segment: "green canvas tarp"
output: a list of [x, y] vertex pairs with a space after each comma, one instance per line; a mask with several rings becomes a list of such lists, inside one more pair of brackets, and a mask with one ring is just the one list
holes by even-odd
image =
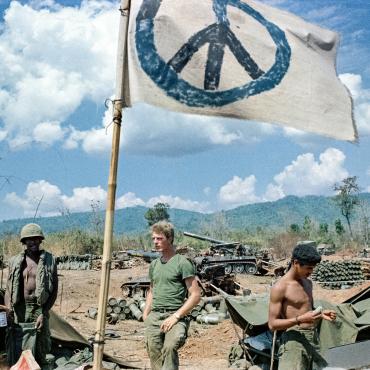
[[269, 295], [265, 294], [266, 295], [251, 296], [239, 297], [229, 296], [225, 299], [231, 319], [236, 324], [243, 329], [246, 334], [250, 336], [254, 336], [268, 330], [267, 321], [268, 321], [268, 317]]
[[[324, 308], [335, 309], [337, 313], [337, 319], [333, 322], [322, 320], [318, 328], [320, 335], [320, 344], [322, 355], [330, 348], [353, 343], [357, 341], [370, 339], [370, 301], [359, 301], [354, 304], [346, 303], [335, 305], [325, 301], [320, 300], [315, 302], [316, 307], [320, 305]], [[228, 296], [226, 302], [231, 318], [235, 324], [242, 328], [248, 336], [255, 336], [267, 330], [269, 298], [268, 294], [261, 296], [234, 297]]]
[[[53, 344], [61, 345], [63, 347], [82, 350], [88, 348], [92, 351], [92, 345], [74, 328], [66, 321], [51, 310], [50, 313], [50, 319], [49, 323], [51, 335], [52, 340]], [[130, 363], [113, 357], [104, 353], [103, 360], [117, 364], [122, 368], [133, 369], [138, 369], [138, 367]]]

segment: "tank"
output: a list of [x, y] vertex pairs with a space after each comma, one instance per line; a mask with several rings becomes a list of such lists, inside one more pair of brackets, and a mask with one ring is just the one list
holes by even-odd
[[244, 245], [238, 242], [227, 242], [187, 232], [184, 232], [184, 235], [196, 239], [210, 242], [211, 244], [208, 255], [202, 256], [202, 260], [201, 264], [203, 268], [214, 265], [222, 265], [226, 274], [234, 273], [243, 274], [253, 274], [251, 275], [259, 274], [264, 275], [270, 271], [266, 268], [269, 264], [269, 256], [267, 252], [262, 251], [258, 251], [254, 248], [252, 246]]
[[[196, 257], [195, 259], [190, 259], [196, 268], [196, 277], [201, 290], [202, 296], [210, 296], [218, 294], [217, 289], [214, 287], [221, 289], [228, 294], [235, 295], [236, 291], [240, 289], [240, 286], [236, 283], [235, 274], [225, 273], [224, 264], [219, 264], [205, 265], [203, 262], [204, 257]], [[141, 297], [145, 299], [150, 287], [150, 281], [148, 277], [142, 277], [134, 279], [130, 278], [121, 285], [122, 296], [125, 298]]]
[[127, 255], [130, 257], [140, 257], [144, 259], [144, 261], [148, 262], [149, 263], [160, 256], [161, 255], [157, 252], [141, 250], [127, 250]]
[[134, 296], [139, 297], [146, 298], [150, 285], [150, 281], [148, 277], [140, 277], [134, 279], [130, 278], [125, 282], [121, 285], [121, 289], [123, 298], [133, 298]]

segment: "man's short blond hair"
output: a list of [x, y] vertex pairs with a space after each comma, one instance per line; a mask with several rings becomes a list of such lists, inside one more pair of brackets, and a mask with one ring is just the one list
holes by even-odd
[[165, 235], [168, 240], [169, 238], [172, 242], [173, 244], [174, 238], [174, 228], [173, 224], [167, 221], [163, 220], [160, 221], [156, 223], [151, 226], [151, 230], [152, 234], [153, 232]]

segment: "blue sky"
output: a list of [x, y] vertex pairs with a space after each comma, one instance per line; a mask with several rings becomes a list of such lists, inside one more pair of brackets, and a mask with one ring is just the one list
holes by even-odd
[[[356, 121], [360, 138], [357, 145], [268, 124], [229, 119], [200, 117], [171, 112], [143, 104], [138, 104], [124, 112], [117, 190], [117, 208], [139, 205], [153, 206], [158, 201], [167, 202], [173, 207], [206, 212], [228, 209], [244, 204], [278, 199], [287, 195], [332, 195], [332, 185], [346, 177], [356, 175], [363, 191], [370, 191], [370, 27], [370, 2], [366, 0], [265, 0], [267, 4], [292, 12], [308, 21], [339, 32], [341, 39], [336, 68], [342, 81], [350, 90], [354, 99]], [[92, 202], [104, 208], [110, 156], [111, 134], [110, 111], [105, 108], [104, 100], [113, 96], [115, 89], [115, 59], [119, 18], [117, 2], [92, 0], [86, 1], [55, 1], [51, 0], [11, 1], [0, 0], [1, 21], [0, 36], [0, 220], [33, 216], [39, 202], [38, 215], [58, 215], [64, 212], [90, 211]]]

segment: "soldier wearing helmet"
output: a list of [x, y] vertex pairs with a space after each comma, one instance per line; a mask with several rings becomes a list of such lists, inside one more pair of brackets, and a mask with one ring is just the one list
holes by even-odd
[[41, 227], [33, 222], [24, 226], [21, 231], [20, 240], [25, 248], [23, 252], [11, 258], [9, 262], [9, 271], [5, 299], [5, 303], [9, 310], [9, 317], [11, 324], [8, 331], [8, 359], [9, 365], [13, 365], [18, 359], [23, 349], [33, 349], [33, 355], [42, 368], [46, 363], [46, 355], [51, 349], [51, 343], [49, 327], [49, 311], [56, 301], [58, 288], [57, 265], [52, 253], [39, 249], [44, 237]]

